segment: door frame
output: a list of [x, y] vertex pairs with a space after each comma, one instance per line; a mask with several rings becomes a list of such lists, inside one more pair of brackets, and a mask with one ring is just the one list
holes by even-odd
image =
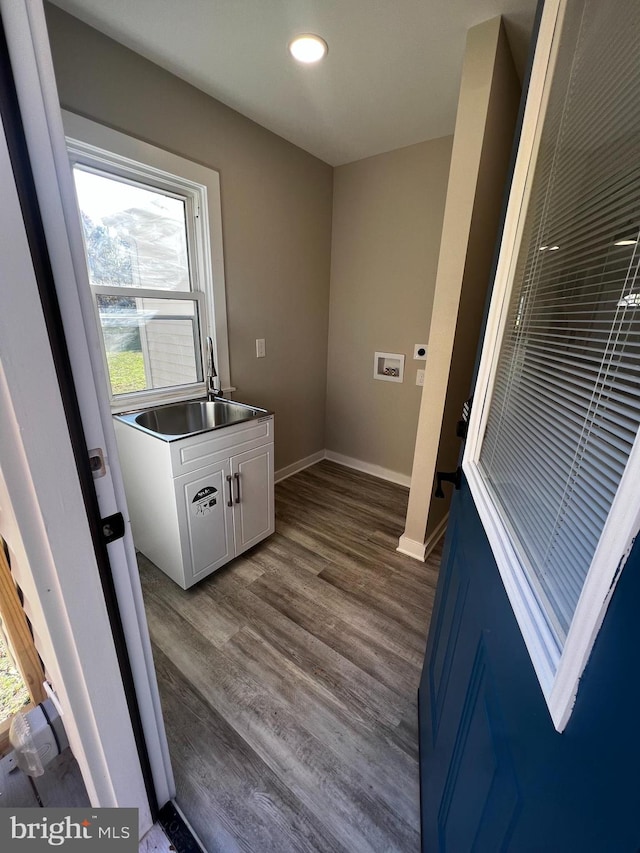
[[3, 281], [10, 284], [11, 310], [0, 311], [0, 444], [2, 451], [0, 478], [1, 524], [35, 632], [37, 645], [58, 698], [70, 744], [79, 763], [91, 802], [99, 806], [138, 805], [141, 833], [150, 823], [150, 811], [132, 728], [80, 482], [37, 278], [44, 271], [37, 269], [33, 234], [28, 234], [5, 133], [7, 126], [3, 107], [0, 138], [0, 178], [3, 188], [3, 202], [0, 206], [0, 270]]
[[[126, 682], [128, 668], [133, 696], [128, 696], [134, 727], [138, 716], [142, 765], [148, 764], [147, 794], [142, 790], [112, 799], [104, 793], [93, 797], [98, 805], [137, 805], [149, 818], [155, 809], [154, 798], [161, 807], [174, 796], [175, 790], [132, 536], [128, 516], [112, 421], [87, 278], [87, 272], [42, 0], [0, 0], [0, 5], [19, 108], [55, 289], [71, 373], [68, 379], [76, 398], [86, 447], [100, 449], [105, 462], [103, 475], [93, 480], [98, 516], [105, 518], [120, 511], [125, 518], [125, 537], [106, 545], [116, 614], [111, 613], [111, 626], [97, 625], [90, 638], [83, 636], [83, 623], [95, 613], [88, 604], [65, 628], [77, 646], [113, 643], [114, 624], [120, 624], [126, 653], [119, 663]], [[110, 783], [122, 776], [124, 767], [138, 780], [142, 769], [134, 746], [132, 755], [121, 746], [104, 751], [102, 763], [86, 762], [84, 773]], [[93, 704], [92, 724], [97, 725], [99, 707], [86, 672], [83, 688]], [[36, 408], [40, 383], [24, 383], [24, 390]], [[118, 722], [123, 740], [132, 729], [130, 722]], [[68, 469], [61, 477], [72, 487], [77, 480]], [[33, 376], [40, 376], [40, 367], [29, 357]], [[108, 691], [119, 691], [111, 678], [107, 686]], [[46, 449], [57, 445], [45, 438]], [[54, 629], [54, 647], [59, 640]]]

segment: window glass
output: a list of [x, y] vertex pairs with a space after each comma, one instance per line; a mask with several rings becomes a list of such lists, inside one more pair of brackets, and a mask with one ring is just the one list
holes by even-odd
[[90, 281], [92, 285], [131, 287], [180, 291], [191, 290], [184, 200], [147, 187], [129, 183], [123, 180], [74, 167], [74, 176], [85, 241]]
[[201, 362], [195, 355], [199, 350], [199, 332], [198, 305], [195, 301], [161, 298], [144, 298], [98, 294], [96, 298], [100, 325], [103, 335], [112, 393], [117, 395], [194, 383], [202, 380]]
[[103, 340], [112, 396], [191, 386], [203, 381], [201, 334], [202, 330], [202, 294], [194, 289], [191, 277], [189, 233], [187, 222], [189, 208], [186, 197], [133, 181], [119, 174], [106, 174], [77, 164], [73, 170], [85, 244], [88, 272]]
[[638, 141], [640, 137], [640, 72], [636, 41], [640, 19], [639, 4], [628, 4], [628, 14], [611, 15], [606, 3], [569, 2], [515, 272], [514, 282], [478, 466], [517, 549], [530, 584], [561, 650], [632, 448], [640, 420], [640, 280], [639, 276], [640, 168]]

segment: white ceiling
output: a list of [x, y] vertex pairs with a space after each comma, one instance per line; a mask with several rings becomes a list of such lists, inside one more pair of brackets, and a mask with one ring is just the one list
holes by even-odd
[[[58, 6], [264, 126], [334, 166], [453, 132], [466, 31], [472, 26], [502, 13], [518, 71], [522, 76], [537, 0], [177, 0], [52, 0]], [[300, 66], [288, 55], [287, 44], [293, 35], [307, 31], [321, 35], [329, 44], [329, 54], [318, 66]]]

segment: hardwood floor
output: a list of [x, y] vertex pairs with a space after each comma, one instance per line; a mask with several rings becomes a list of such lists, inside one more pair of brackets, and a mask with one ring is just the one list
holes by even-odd
[[141, 576], [177, 788], [178, 803], [209, 851], [246, 851], [250, 853], [374, 853], [419, 851], [419, 829], [416, 695], [439, 566], [439, 551], [424, 565], [395, 551], [404, 523], [408, 490], [325, 461], [276, 485], [276, 534], [186, 593], [139, 554]]

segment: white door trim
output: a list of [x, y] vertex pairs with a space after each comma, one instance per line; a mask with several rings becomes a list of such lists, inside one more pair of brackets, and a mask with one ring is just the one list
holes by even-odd
[[2, 530], [6, 531], [10, 551], [16, 555], [39, 646], [63, 708], [63, 721], [93, 804], [104, 806], [137, 805], [140, 810], [140, 828], [143, 832], [151, 818], [92, 541], [29, 248], [4, 132], [0, 134], [0, 178], [3, 188], [3, 202], [0, 206], [0, 276], [6, 287], [5, 298], [10, 310], [0, 311], [0, 445], [2, 449], [0, 487]]
[[[105, 516], [120, 511], [127, 517], [124, 493], [107, 394], [98, 394], [95, 387], [106, 388], [88, 284], [82, 241], [75, 205], [75, 198], [42, 4], [41, 0], [0, 0], [0, 4], [46, 238], [58, 296], [86, 440], [89, 448], [103, 448], [107, 467], [106, 476], [94, 481], [101, 513]], [[130, 526], [127, 521], [126, 537], [108, 546], [110, 560], [156, 792], [160, 806], [176, 793], [170, 762]], [[105, 769], [91, 770], [116, 779], [131, 764], [132, 779], [138, 754], [129, 755], [120, 748], [104, 752]], [[136, 805], [148, 811], [146, 795], [118, 798], [119, 804]], [[72, 622], [68, 628], [72, 633], [81, 628]], [[31, 377], [39, 376], [41, 370], [35, 365]], [[123, 736], [128, 726], [122, 723]], [[100, 642], [107, 641], [101, 633]]]

